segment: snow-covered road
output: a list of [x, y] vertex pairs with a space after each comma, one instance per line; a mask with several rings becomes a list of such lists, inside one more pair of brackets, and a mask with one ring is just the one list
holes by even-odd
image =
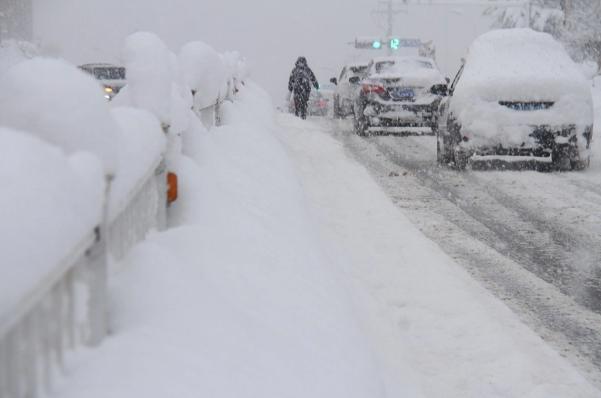
[[361, 138], [354, 135], [349, 122], [321, 120], [322, 128], [344, 145], [348, 152], [367, 167], [379, 184], [422, 232], [434, 241], [507, 304], [529, 325], [599, 383], [601, 364], [601, 237], [601, 169], [594, 163], [590, 170], [578, 173], [541, 173], [533, 171], [470, 171], [463, 173], [436, 166], [435, 137], [381, 137]]
[[[427, 187], [410, 170], [405, 177], [400, 166], [389, 160], [373, 141], [358, 139], [328, 122], [303, 121], [288, 115], [273, 115], [269, 96], [249, 81], [234, 103], [224, 103], [224, 126], [186, 136], [186, 154], [175, 164], [181, 184], [181, 196], [171, 209], [170, 230], [155, 233], [132, 250], [111, 274], [111, 334], [99, 348], [67, 359], [67, 376], [57, 384], [53, 396], [64, 398], [197, 397], [382, 398], [463, 397], [594, 398], [601, 393], [588, 379], [519, 319], [513, 312], [477, 281], [446, 252], [444, 242], [431, 242], [412, 222], [422, 203], [419, 227], [446, 228], [433, 213], [437, 192]], [[464, 232], [466, 242], [458, 247], [482, 256], [485, 245]], [[401, 172], [389, 177], [388, 165]], [[398, 186], [396, 197], [388, 188]]]

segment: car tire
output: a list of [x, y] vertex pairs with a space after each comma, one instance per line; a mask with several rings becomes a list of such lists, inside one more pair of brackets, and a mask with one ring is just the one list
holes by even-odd
[[453, 160], [454, 164], [456, 170], [464, 171], [467, 167], [468, 162], [468, 158], [467, 154], [463, 151], [455, 149], [453, 156]]
[[355, 115], [354, 120], [354, 128], [355, 134], [362, 137], [367, 136], [367, 130], [369, 126], [368, 126], [367, 122], [363, 119], [357, 118]]
[[[438, 164], [443, 165], [448, 165], [452, 163], [453, 157], [452, 153], [450, 153], [448, 149], [448, 145], [444, 145], [444, 138], [439, 135], [437, 137], [437, 160]], [[441, 146], [441, 142], [442, 140], [442, 144]]]
[[584, 159], [571, 160], [571, 166], [572, 170], [582, 170], [587, 169], [590, 165], [590, 157], [588, 156]]
[[569, 148], [566, 146], [561, 146], [554, 149], [552, 156], [552, 164], [554, 169], [558, 171], [570, 171], [572, 168], [572, 160], [569, 152]]
[[333, 117], [336, 119], [341, 119], [342, 117], [340, 106], [340, 100], [338, 96], [335, 96], [334, 98], [333, 111]]

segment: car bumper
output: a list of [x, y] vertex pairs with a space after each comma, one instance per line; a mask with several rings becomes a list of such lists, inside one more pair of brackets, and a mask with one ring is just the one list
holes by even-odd
[[407, 103], [399, 104], [395, 103], [391, 104], [384, 104], [376, 102], [366, 104], [363, 112], [364, 116], [369, 120], [370, 125], [388, 127], [432, 127], [436, 120], [436, 106], [433, 104], [421, 104]]
[[530, 140], [519, 145], [505, 145], [501, 144], [487, 145], [481, 142], [476, 145], [468, 139], [464, 139], [459, 145], [459, 149], [470, 157], [473, 161], [503, 161], [510, 162], [531, 161], [547, 163], [553, 162], [553, 156], [560, 151], [567, 151], [572, 158], [578, 158], [582, 148], [588, 147], [592, 130], [592, 126], [588, 126], [584, 128], [584, 133], [574, 125], [568, 125], [564, 126], [535, 126], [529, 136]]

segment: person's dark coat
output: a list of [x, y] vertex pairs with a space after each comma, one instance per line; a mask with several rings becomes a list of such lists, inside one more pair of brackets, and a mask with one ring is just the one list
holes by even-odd
[[288, 90], [293, 93], [295, 104], [295, 114], [302, 116], [306, 116], [306, 110], [312, 86], [318, 89], [319, 87], [317, 80], [313, 72], [309, 67], [305, 58], [303, 57], [299, 57], [290, 76], [288, 86]]

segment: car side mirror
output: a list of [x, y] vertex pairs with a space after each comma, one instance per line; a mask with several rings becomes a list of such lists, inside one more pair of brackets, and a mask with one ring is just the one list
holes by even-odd
[[349, 82], [352, 84], [358, 84], [360, 80], [360, 77], [358, 76], [354, 76], [349, 78]]
[[430, 92], [435, 95], [443, 96], [447, 96], [449, 93], [448, 86], [445, 84], [437, 84], [432, 86]]
[[334, 84], [335, 85], [337, 85], [337, 78], [334, 77], [330, 79], [330, 82]]
[[447, 82], [448, 85], [451, 81], [451, 79], [449, 77], [445, 77], [445, 81]]

